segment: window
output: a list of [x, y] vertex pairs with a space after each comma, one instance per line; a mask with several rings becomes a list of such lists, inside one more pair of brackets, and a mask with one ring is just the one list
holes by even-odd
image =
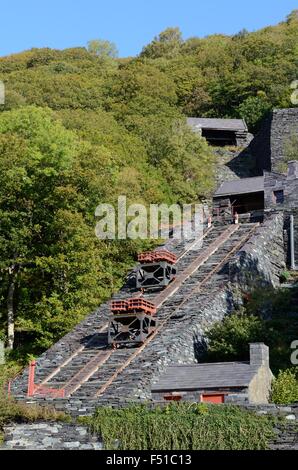
[[282, 190], [276, 190], [278, 191], [274, 191], [273, 195], [273, 199], [275, 204], [283, 204], [284, 202], [284, 191]]

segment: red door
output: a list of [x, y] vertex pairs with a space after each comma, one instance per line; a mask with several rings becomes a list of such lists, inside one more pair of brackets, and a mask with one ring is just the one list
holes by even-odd
[[201, 402], [205, 403], [209, 403], [218, 404], [224, 403], [224, 394], [219, 394], [213, 395], [215, 394], [209, 395], [205, 395], [205, 394], [201, 396]]

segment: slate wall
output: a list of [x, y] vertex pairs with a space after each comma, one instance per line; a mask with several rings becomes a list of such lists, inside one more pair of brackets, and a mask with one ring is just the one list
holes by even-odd
[[255, 234], [243, 247], [229, 263], [230, 273], [230, 281], [238, 285], [243, 291], [248, 292], [256, 288], [271, 286], [275, 288], [280, 285], [280, 274], [286, 268], [284, 248], [284, 218], [283, 211], [270, 216], [257, 230]]
[[273, 111], [273, 115], [271, 127], [271, 167], [273, 171], [279, 171], [279, 164], [283, 162], [286, 155], [286, 148], [285, 150], [286, 143], [293, 133], [298, 133], [298, 108], [291, 108], [289, 109], [279, 109]]
[[251, 143], [250, 148], [256, 159], [256, 165], [259, 172], [263, 170], [272, 171], [280, 171], [279, 165], [284, 161], [285, 153], [285, 146], [287, 141], [293, 132], [298, 132], [298, 108], [290, 108], [288, 109], [276, 109], [266, 117], [259, 133]]

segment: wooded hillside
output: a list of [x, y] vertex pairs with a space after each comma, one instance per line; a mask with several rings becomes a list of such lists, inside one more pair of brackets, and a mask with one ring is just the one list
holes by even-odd
[[98, 204], [105, 202], [116, 203], [118, 195], [127, 195], [128, 201], [148, 204], [199, 201], [212, 193], [215, 156], [206, 142], [193, 134], [186, 125], [184, 116], [226, 117], [244, 117], [252, 130], [256, 131], [263, 116], [274, 107], [290, 107], [290, 83], [298, 77], [298, 12], [293, 12], [284, 23], [252, 33], [242, 31], [233, 37], [220, 35], [183, 40], [179, 28], [169, 28], [147, 45], [138, 57], [117, 59], [114, 48], [95, 41], [89, 47], [63, 50], [35, 49], [0, 59], [0, 78], [6, 85], [6, 104], [0, 107], [0, 316], [0, 333], [12, 346], [13, 338], [7, 338], [7, 318], [14, 316], [17, 333], [14, 344], [22, 355], [26, 352], [39, 352], [52, 344], [118, 288], [137, 251], [146, 247], [146, 242], [132, 241], [103, 242], [96, 239], [94, 211]]

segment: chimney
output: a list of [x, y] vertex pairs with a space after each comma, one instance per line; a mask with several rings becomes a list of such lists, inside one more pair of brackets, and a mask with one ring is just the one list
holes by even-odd
[[287, 179], [290, 180], [298, 179], [298, 160], [288, 161], [288, 170]]
[[268, 366], [269, 368], [269, 348], [263, 343], [251, 343], [250, 346], [250, 365], [257, 366]]

